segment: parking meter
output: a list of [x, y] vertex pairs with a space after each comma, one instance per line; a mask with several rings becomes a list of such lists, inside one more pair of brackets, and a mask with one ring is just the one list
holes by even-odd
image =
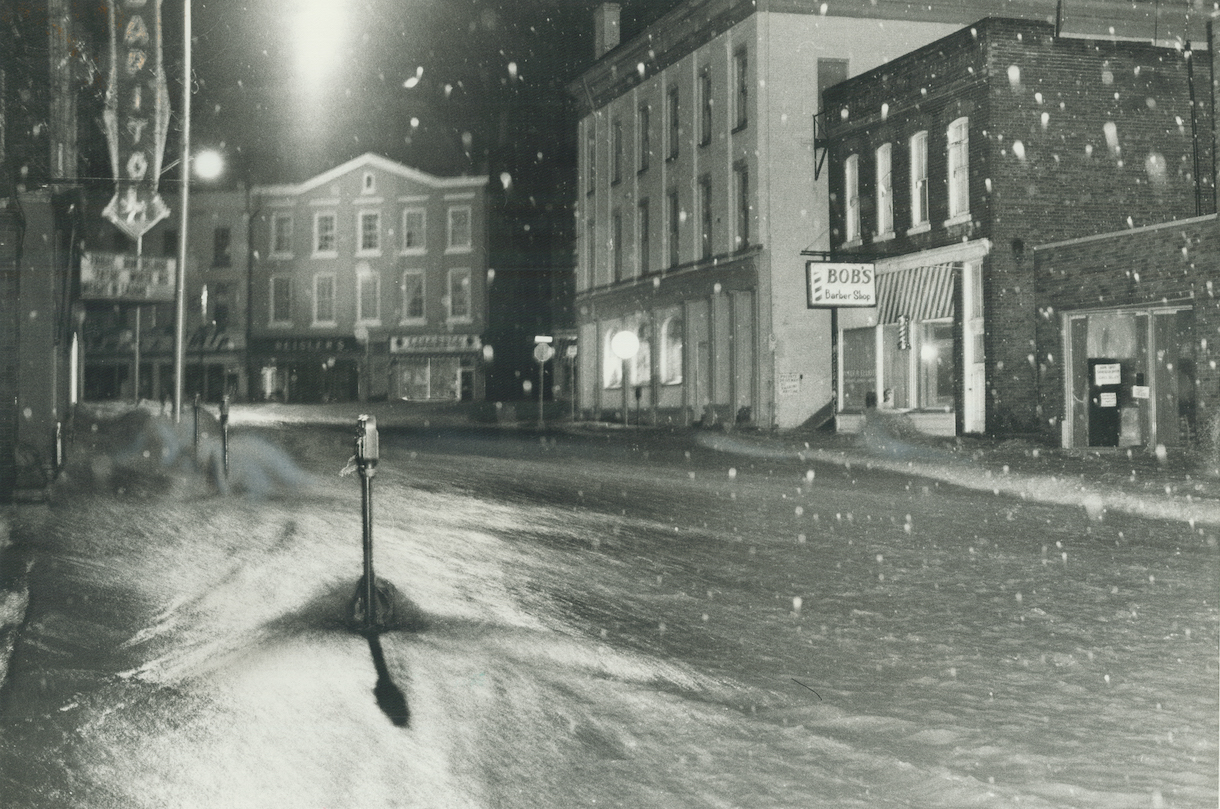
[[228, 428], [230, 396], [227, 394], [223, 396], [220, 406], [220, 419], [222, 450], [223, 469], [226, 479], [229, 474]]
[[357, 433], [355, 441], [355, 454], [358, 467], [366, 476], [372, 476], [379, 459], [379, 439], [375, 416], [367, 415], [362, 415], [358, 417]]

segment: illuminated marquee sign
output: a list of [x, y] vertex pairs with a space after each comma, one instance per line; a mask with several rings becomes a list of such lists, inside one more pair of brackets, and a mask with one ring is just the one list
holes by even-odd
[[103, 118], [116, 190], [102, 214], [132, 239], [137, 239], [170, 213], [157, 190], [170, 113], [162, 53], [161, 0], [107, 0], [109, 31], [109, 76]]
[[85, 252], [81, 259], [81, 299], [139, 302], [165, 302], [174, 300], [176, 263], [174, 259], [94, 252]]
[[806, 262], [808, 308], [837, 307], [871, 307], [877, 305], [875, 265], [860, 263], [849, 264], [816, 262]]

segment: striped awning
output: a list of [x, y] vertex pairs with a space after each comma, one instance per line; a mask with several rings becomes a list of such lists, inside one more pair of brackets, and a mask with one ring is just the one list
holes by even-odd
[[943, 263], [934, 265], [916, 267], [892, 272], [879, 272], [877, 276], [877, 294], [880, 323], [887, 324], [896, 323], [902, 314], [914, 322], [953, 317], [955, 309], [955, 263]]

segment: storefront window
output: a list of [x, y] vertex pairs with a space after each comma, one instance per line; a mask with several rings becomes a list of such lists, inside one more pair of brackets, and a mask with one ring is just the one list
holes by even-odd
[[910, 386], [911, 349], [901, 348], [899, 342], [899, 324], [888, 324], [882, 327], [882, 373], [882, 389], [879, 393], [878, 398], [880, 407], [907, 409], [911, 407]]
[[842, 347], [843, 365], [843, 410], [858, 410], [871, 406], [877, 406], [880, 400], [876, 384], [876, 343], [875, 328], [869, 328], [844, 330]]
[[660, 371], [661, 375], [661, 382], [665, 384], [680, 384], [683, 379], [683, 321], [681, 316], [672, 316], [663, 322], [661, 342], [663, 346]]
[[955, 366], [953, 352], [953, 328], [951, 323], [928, 323], [922, 325], [919, 351], [920, 407], [927, 409], [952, 409], [954, 403], [955, 385]]

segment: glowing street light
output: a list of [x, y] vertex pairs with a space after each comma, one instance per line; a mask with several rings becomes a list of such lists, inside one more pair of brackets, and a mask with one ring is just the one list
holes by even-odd
[[632, 331], [622, 330], [615, 334], [611, 340], [611, 352], [620, 359], [622, 364], [621, 377], [623, 416], [623, 424], [627, 427], [629, 408], [628, 387], [629, 365], [638, 352], [640, 347], [638, 336]]

